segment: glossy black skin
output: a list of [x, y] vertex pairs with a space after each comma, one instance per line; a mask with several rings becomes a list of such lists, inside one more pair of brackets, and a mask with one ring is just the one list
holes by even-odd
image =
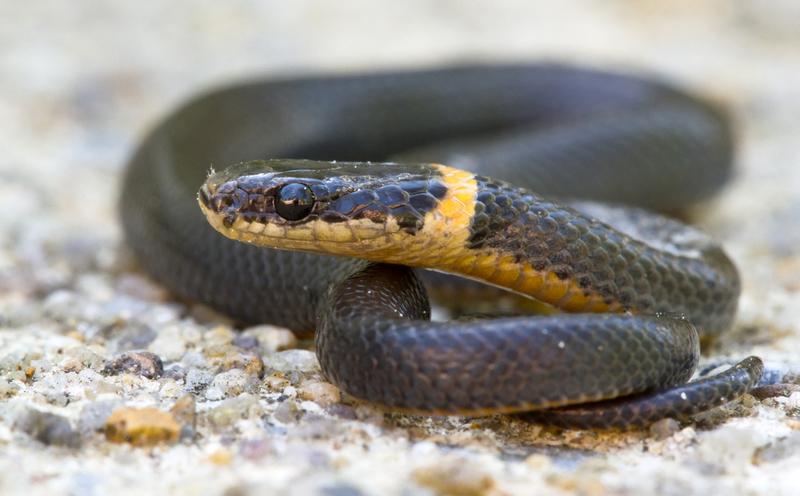
[[[475, 412], [575, 403], [666, 388], [685, 381], [697, 361], [697, 340], [690, 322], [656, 316], [568, 316], [459, 324], [427, 325], [427, 301], [412, 270], [325, 256], [267, 250], [226, 240], [207, 225], [194, 200], [209, 164], [220, 166], [268, 156], [354, 161], [395, 159], [419, 163], [439, 162], [466, 168], [550, 195], [608, 200], [672, 211], [708, 197], [729, 176], [732, 151], [730, 125], [718, 108], [650, 79], [556, 65], [527, 66], [465, 67], [417, 72], [254, 82], [228, 87], [199, 98], [176, 111], [150, 133], [131, 160], [123, 186], [121, 209], [127, 240], [146, 269], [179, 295], [203, 301], [245, 322], [268, 322], [302, 331], [317, 329], [318, 357], [325, 373], [332, 381], [355, 396], [390, 406], [428, 411]], [[675, 394], [634, 397], [625, 403], [633, 415], [595, 413], [576, 422], [580, 426], [640, 425], [677, 412]], [[712, 407], [732, 391], [745, 391], [761, 371], [755, 359], [725, 376], [725, 385], [697, 395], [696, 411]], [[317, 201], [326, 196], [314, 187], [326, 179], [308, 172], [307, 182]], [[607, 356], [588, 353], [600, 338], [604, 347], [618, 343]], [[549, 328], [564, 338], [553, 342]], [[560, 350], [567, 354], [543, 354], [543, 350]]]

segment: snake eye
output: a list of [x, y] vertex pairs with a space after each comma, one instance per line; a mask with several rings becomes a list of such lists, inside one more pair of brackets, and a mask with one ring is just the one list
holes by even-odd
[[283, 186], [279, 191], [276, 198], [275, 209], [278, 214], [283, 218], [290, 221], [295, 221], [300, 220], [308, 216], [312, 211], [315, 201], [314, 194], [308, 186], [298, 183], [291, 183]]

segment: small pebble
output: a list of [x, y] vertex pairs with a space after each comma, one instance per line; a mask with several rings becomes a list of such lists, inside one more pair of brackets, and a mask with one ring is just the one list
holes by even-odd
[[302, 415], [302, 414], [295, 401], [288, 399], [279, 404], [271, 416], [280, 423], [287, 424], [296, 423]]
[[237, 347], [246, 350], [253, 350], [258, 349], [260, 345], [258, 338], [252, 335], [238, 334], [234, 339], [232, 344]]
[[176, 400], [183, 396], [186, 392], [183, 387], [184, 386], [174, 379], [166, 378], [160, 381], [160, 386], [158, 395], [161, 400]]
[[179, 363], [174, 363], [165, 367], [164, 370], [163, 377], [175, 380], [181, 382], [185, 381], [186, 377], [186, 369]]
[[297, 346], [297, 337], [289, 330], [284, 328], [268, 325], [260, 325], [245, 329], [240, 335], [242, 338], [249, 337], [255, 339], [263, 352], [268, 353], [286, 350], [293, 348]]
[[84, 436], [90, 435], [91, 433], [99, 431], [103, 429], [107, 420], [114, 411], [119, 408], [122, 404], [121, 400], [116, 399], [110, 400], [98, 401], [86, 404], [81, 411], [78, 420], [78, 430]]
[[263, 438], [261, 439], [246, 439], [241, 442], [239, 446], [239, 454], [243, 457], [250, 460], [259, 460], [270, 454], [274, 454], [274, 446], [269, 440], [269, 438]]
[[212, 425], [219, 427], [227, 427], [239, 420], [247, 418], [258, 417], [262, 415], [263, 411], [257, 397], [251, 394], [241, 394], [239, 396], [222, 401], [219, 405], [205, 413], [204, 418]]
[[335, 386], [327, 382], [309, 380], [303, 382], [297, 389], [299, 398], [312, 401], [322, 406], [326, 406], [340, 402], [341, 397], [339, 389]]
[[438, 463], [429, 465], [415, 469], [411, 475], [412, 479], [420, 485], [431, 490], [436, 494], [474, 496], [484, 495], [490, 492], [494, 484], [493, 479], [479, 467], [461, 460], [443, 460]]
[[86, 395], [90, 392], [94, 395], [99, 395], [107, 393], [118, 394], [121, 390], [121, 386], [105, 379], [105, 377], [91, 369], [83, 369], [77, 374], [81, 383], [87, 386], [84, 390]]
[[119, 355], [106, 363], [103, 369], [103, 374], [108, 375], [117, 375], [123, 373], [128, 373], [141, 376], [150, 379], [158, 379], [163, 373], [163, 365], [161, 359], [153, 353], [144, 351], [137, 351], [133, 352], [126, 352]]
[[84, 368], [83, 364], [79, 361], [73, 358], [67, 358], [61, 362], [60, 366], [63, 372], [80, 372]]
[[797, 456], [800, 452], [800, 432], [793, 432], [787, 436], [777, 439], [777, 440], [755, 450], [752, 460], [753, 464], [757, 465], [778, 462], [787, 458]]
[[297, 349], [293, 349], [272, 354], [267, 357], [266, 366], [274, 370], [285, 373], [292, 372], [297, 372], [310, 373], [319, 371], [319, 365], [314, 353], [307, 350]]
[[231, 327], [223, 325], [217, 325], [203, 334], [202, 338], [206, 349], [210, 349], [218, 346], [231, 344], [236, 336], [236, 334]]
[[208, 362], [203, 354], [197, 351], [188, 351], [181, 357], [180, 363], [187, 368], [198, 368], [205, 369], [209, 368]]
[[290, 381], [283, 377], [276, 375], [270, 375], [264, 378], [263, 383], [267, 390], [271, 392], [276, 392], [281, 393], [287, 387], [291, 385]]
[[211, 383], [205, 392], [206, 399], [214, 401], [229, 397], [233, 397], [245, 392], [252, 392], [256, 390], [259, 384], [258, 378], [251, 375], [240, 369], [234, 369], [216, 375]]
[[188, 392], [194, 394], [198, 394], [205, 390], [214, 379], [214, 375], [208, 371], [197, 368], [191, 368], [186, 372], [184, 389]]
[[229, 465], [233, 459], [233, 453], [225, 449], [217, 449], [208, 456], [208, 461], [215, 465], [224, 466]]
[[248, 373], [259, 377], [263, 377], [264, 371], [264, 364], [261, 358], [258, 354], [251, 352], [244, 352], [239, 348], [231, 344], [226, 344], [206, 348], [205, 353], [209, 366], [221, 372], [233, 369], [242, 369]]
[[156, 339], [152, 341], [148, 347], [148, 351], [155, 353], [165, 361], [171, 362], [180, 361], [188, 349], [196, 346], [200, 343], [202, 336], [201, 328], [194, 324], [187, 324], [182, 322], [178, 324], [168, 325], [160, 328]]
[[0, 398], [7, 398], [15, 395], [20, 389], [18, 385], [12, 382], [5, 378], [0, 378]]
[[729, 467], [741, 467], [750, 464], [755, 450], [765, 444], [765, 433], [738, 426], [729, 426], [724, 429], [719, 429], [707, 432], [698, 438], [699, 442], [695, 452], [697, 459], [696, 463], [704, 463], [709, 467], [725, 470]]
[[23, 372], [31, 367], [31, 362], [42, 357], [41, 353], [36, 352], [14, 351], [3, 356], [0, 360], [0, 372], [8, 372], [21, 371]]
[[45, 376], [42, 380], [38, 381], [33, 384], [33, 390], [44, 397], [48, 403], [58, 406], [65, 406], [70, 402], [70, 398], [76, 396], [75, 379], [79, 375], [74, 373], [63, 373], [59, 372]]
[[103, 358], [88, 347], [84, 346], [77, 346], [66, 349], [64, 352], [65, 357], [78, 361], [83, 367], [87, 367], [96, 370], [100, 370], [104, 364]]
[[129, 408], [125, 407], [114, 411], [107, 419], [105, 425], [105, 433], [107, 440], [117, 443], [127, 443], [140, 447], [151, 446], [163, 443], [173, 443], [178, 440], [180, 432], [180, 426], [172, 414], [153, 408]]
[[81, 443], [80, 436], [72, 427], [70, 423], [65, 417], [49, 412], [44, 412], [29, 408], [25, 412], [19, 415], [16, 419], [14, 426], [18, 429], [26, 433], [38, 441], [44, 444], [62, 446], [73, 448], [77, 448]]
[[671, 418], [665, 418], [651, 424], [649, 431], [652, 436], [659, 440], [668, 438], [680, 430], [680, 426], [679, 422]]
[[245, 356], [245, 361], [243, 369], [245, 373], [260, 379], [264, 376], [265, 369], [263, 361], [260, 356], [256, 355]]
[[107, 342], [107, 346], [111, 351], [118, 352], [139, 350], [147, 348], [156, 338], [157, 334], [151, 326], [138, 323], [130, 323], [119, 329], [115, 329], [106, 336]]

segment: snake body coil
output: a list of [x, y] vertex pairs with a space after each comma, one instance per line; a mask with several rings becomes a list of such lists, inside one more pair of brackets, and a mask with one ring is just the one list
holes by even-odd
[[[731, 156], [730, 129], [722, 114], [709, 104], [647, 79], [563, 66], [468, 67], [419, 72], [259, 82], [230, 87], [199, 98], [174, 113], [146, 138], [130, 162], [120, 203], [127, 239], [146, 268], [179, 295], [203, 301], [243, 321], [276, 323], [301, 331], [317, 329], [317, 351], [324, 374], [350, 394], [400, 410], [473, 414], [535, 410], [536, 419], [568, 425], [604, 427], [645, 424], [662, 417], [687, 415], [729, 401], [751, 388], [762, 372], [760, 360], [751, 357], [720, 375], [685, 385], [699, 360], [698, 332], [707, 337], [726, 330], [734, 317], [739, 291], [738, 272], [719, 246], [688, 226], [635, 208], [549, 200], [553, 197], [603, 200], [671, 211], [705, 198], [729, 175]], [[408, 266], [438, 269], [480, 280], [530, 296], [572, 313], [463, 322], [429, 322], [429, 303], [419, 279]], [[210, 224], [237, 244], [215, 233], [196, 206], [195, 195], [209, 165], [237, 164], [209, 177], [199, 193], [200, 205]], [[261, 157], [297, 157], [338, 162], [302, 160], [252, 160]], [[389, 159], [400, 163], [340, 162]]]

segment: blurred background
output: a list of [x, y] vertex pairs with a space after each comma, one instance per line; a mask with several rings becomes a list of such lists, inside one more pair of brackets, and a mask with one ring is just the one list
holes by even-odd
[[[655, 73], [726, 103], [737, 118], [740, 133], [738, 181], [722, 198], [726, 207], [712, 210], [702, 220], [720, 234], [738, 235], [759, 245], [741, 248], [756, 253], [795, 254], [800, 243], [800, 229], [788, 229], [800, 208], [795, 192], [800, 188], [797, 137], [800, 102], [800, 3], [792, 0], [773, 0], [767, 4], [756, 0], [683, 0], [638, 2], [623, 0], [570, 0], [561, 2], [413, 0], [402, 2], [300, 0], [294, 1], [97, 2], [93, 1], [20, 3], [0, 0], [0, 166], [0, 227], [30, 240], [30, 248], [42, 248], [35, 225], [70, 236], [78, 228], [91, 227], [87, 234], [113, 244], [118, 238], [114, 204], [119, 173], [136, 142], [153, 123], [181, 101], [200, 91], [233, 79], [440, 65], [466, 61], [562, 60]], [[775, 218], [775, 222], [750, 221], [745, 228], [740, 220]], [[80, 197], [65, 192], [80, 188]]]
[[[740, 138], [736, 179], [723, 193], [696, 213], [697, 222], [725, 244], [742, 270], [745, 287], [738, 326], [715, 350], [723, 354], [755, 353], [779, 359], [800, 358], [800, 130], [800, 2], [793, 0], [546, 0], [412, 0], [389, 2], [354, 0], [107, 2], [84, 0], [23, 2], [0, 0], [0, 313], [2, 322], [36, 323], [39, 302], [57, 289], [66, 289], [94, 301], [111, 301], [117, 291], [121, 240], [115, 209], [118, 181], [127, 157], [146, 130], [175, 105], [197, 92], [233, 79], [430, 66], [469, 61], [486, 62], [556, 60], [654, 73], [726, 103], [737, 119]], [[764, 418], [737, 430], [733, 442], [702, 437], [691, 466], [713, 466], [722, 452], [725, 467], [685, 473], [680, 442], [673, 446], [672, 458], [639, 458], [642, 447], [632, 449], [633, 457], [610, 455], [602, 461], [603, 487], [650, 491], [658, 484], [682, 494], [726, 487], [737, 490], [791, 487], [778, 466], [750, 466], [753, 447], [788, 428]], [[418, 448], [410, 441], [383, 461], [393, 463], [398, 473], [383, 475], [385, 487], [371, 484], [372, 469], [350, 474], [353, 484], [400, 489], [414, 459], [439, 460], [449, 456], [432, 447]], [[496, 477], [512, 477], [524, 487], [545, 468], [531, 464], [523, 470], [494, 452], [480, 466]], [[206, 489], [237, 478], [235, 471], [194, 477], [189, 467], [171, 475]], [[25, 448], [0, 457], [0, 473], [14, 473], [21, 459], [38, 460], [38, 451]], [[69, 457], [69, 466], [52, 480], [68, 479], [66, 487], [81, 488], [80, 461]], [[53, 334], [29, 334], [32, 348], [45, 349]], [[490, 436], [499, 446], [518, 435], [494, 427]], [[114, 472], [118, 464], [100, 456], [96, 470]], [[201, 453], [172, 460], [177, 466], [207, 455]], [[0, 435], [6, 444], [17, 441], [4, 426]], [[633, 481], [627, 475], [634, 464], [642, 477]], [[128, 488], [123, 482], [102, 487]], [[380, 434], [369, 443], [380, 444]]]
[[[0, 171], [6, 178], [0, 212], [36, 211], [46, 204], [70, 212], [67, 220], [99, 222], [98, 213], [108, 211], [113, 181], [131, 149], [150, 124], [183, 99], [209, 86], [244, 77], [427, 66], [465, 61], [521, 61], [547, 59], [577, 61], [608, 67], [630, 68], [657, 73], [730, 103], [745, 128], [744, 157], [753, 157], [749, 137], [776, 133], [795, 122], [800, 88], [798, 45], [800, 41], [800, 4], [792, 0], [772, 0], [768, 6], [756, 0], [691, 0], [634, 2], [625, 0], [573, 0], [561, 2], [497, 1], [438, 1], [376, 2], [367, 0], [325, 1], [215, 1], [111, 3], [95, 1], [18, 3], [6, 0], [0, 3], [0, 131], [4, 152], [0, 160]], [[85, 184], [80, 201], [61, 193], [64, 181]], [[49, 177], [24, 194], [15, 187], [29, 175]], [[743, 163], [769, 163], [763, 155]], [[790, 158], [783, 154], [775, 158], [784, 163]], [[102, 222], [114, 220], [103, 214]]]

